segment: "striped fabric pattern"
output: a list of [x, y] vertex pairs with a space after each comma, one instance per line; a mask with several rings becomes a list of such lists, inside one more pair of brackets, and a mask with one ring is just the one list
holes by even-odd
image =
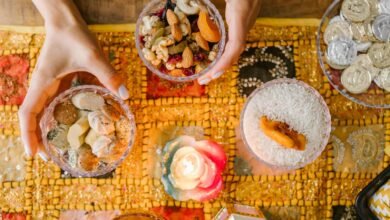
[[379, 219], [388, 220], [390, 219], [390, 180], [388, 180], [387, 183], [380, 188], [369, 201], [371, 210]]

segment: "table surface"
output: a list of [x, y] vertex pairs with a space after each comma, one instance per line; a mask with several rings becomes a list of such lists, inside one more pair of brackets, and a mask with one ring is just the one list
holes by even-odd
[[[111, 23], [128, 23], [135, 22], [140, 12], [148, 0], [74, 0], [86, 21], [91, 24], [100, 23], [100, 24]], [[315, 17], [319, 19], [332, 0], [264, 0], [262, 9], [259, 16], [264, 17]], [[7, 25], [41, 25], [43, 21], [40, 15], [30, 0], [0, 0], [0, 24]], [[221, 11], [224, 11], [225, 4], [225, 0], [212, 0]]]

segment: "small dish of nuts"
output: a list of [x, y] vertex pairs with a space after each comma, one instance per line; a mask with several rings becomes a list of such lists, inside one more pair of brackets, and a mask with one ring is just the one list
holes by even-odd
[[222, 17], [214, 5], [208, 0], [153, 0], [143, 10], [137, 22], [136, 31], [136, 46], [139, 54], [142, 60], [149, 69], [160, 77], [172, 81], [182, 82], [195, 80], [210, 70], [221, 56], [223, 52], [226, 40], [226, 36], [224, 22]]
[[91, 177], [104, 175], [112, 171], [124, 160], [131, 150], [135, 137], [135, 124], [134, 117], [127, 105], [120, 99], [106, 89], [101, 87], [90, 85], [84, 85], [71, 88], [62, 93], [53, 100], [45, 110], [40, 122], [40, 126], [42, 133], [42, 140], [45, 146], [46, 151], [52, 160], [57, 164], [65, 171], [75, 177]]

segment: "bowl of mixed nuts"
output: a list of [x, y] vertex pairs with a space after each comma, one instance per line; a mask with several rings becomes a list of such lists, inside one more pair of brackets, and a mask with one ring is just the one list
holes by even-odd
[[223, 19], [216, 7], [208, 0], [153, 0], [142, 11], [138, 19], [136, 27], [136, 46], [139, 54], [142, 60], [150, 71], [162, 78], [171, 81], [183, 82], [195, 80], [209, 71], [221, 57], [226, 43], [226, 32]]

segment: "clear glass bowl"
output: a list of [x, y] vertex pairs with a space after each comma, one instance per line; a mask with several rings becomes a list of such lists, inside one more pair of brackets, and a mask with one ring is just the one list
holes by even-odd
[[390, 98], [388, 95], [389, 93], [375, 85], [373, 80], [370, 87], [366, 92], [359, 94], [353, 94], [349, 92], [341, 85], [340, 78], [342, 70], [336, 70], [332, 68], [327, 64], [326, 59], [326, 51], [327, 47], [324, 42], [323, 34], [331, 19], [336, 16], [340, 14], [340, 11], [343, 0], [335, 0], [327, 9], [323, 16], [318, 30], [316, 46], [317, 46], [317, 53], [320, 65], [324, 73], [327, 77], [331, 85], [341, 93], [345, 97], [354, 102], [367, 107], [380, 108], [390, 108]]
[[[267, 166], [276, 170], [281, 170], [286, 171], [298, 169], [303, 167], [312, 162], [321, 155], [327, 144], [330, 136], [331, 128], [331, 116], [328, 108], [324, 100], [320, 94], [313, 88], [305, 83], [294, 79], [284, 78], [282, 79], [278, 79], [270, 81], [264, 84], [260, 87], [253, 91], [246, 101], [240, 116], [240, 128], [241, 136], [246, 147], [248, 147], [253, 154], [259, 161]], [[304, 161], [296, 165], [286, 166], [282, 166], [271, 164], [264, 159], [260, 157], [252, 150], [256, 146], [251, 146], [244, 131], [244, 118], [250, 102], [252, 102], [253, 98], [260, 92], [264, 89], [271, 87], [277, 84], [287, 84], [285, 83], [291, 84], [295, 84], [300, 86], [304, 88], [318, 98], [318, 102], [320, 102], [323, 107], [323, 111], [325, 114], [325, 119], [326, 125], [325, 123], [324, 129], [319, 137], [324, 137], [321, 141], [321, 145], [315, 153], [310, 157]]]
[[[42, 140], [49, 157], [62, 169], [75, 177], [95, 177], [104, 175], [114, 170], [127, 156], [131, 150], [135, 139], [136, 127], [134, 117], [132, 113], [124, 101], [119, 98], [108, 90], [102, 87], [91, 85], [84, 85], [71, 88], [62, 93], [55, 98], [45, 110], [40, 122], [40, 126], [42, 134]], [[93, 92], [100, 95], [106, 99], [112, 100], [118, 104], [122, 110], [123, 114], [122, 115], [128, 120], [127, 127], [129, 131], [129, 142], [122, 155], [118, 160], [99, 167], [95, 170], [91, 171], [86, 171], [80, 168], [75, 168], [71, 167], [67, 160], [60, 152], [57, 147], [56, 147], [47, 140], [47, 136], [48, 132], [57, 126], [57, 122], [54, 117], [53, 113], [56, 106], [61, 103], [68, 100], [73, 96], [82, 92]]]
[[[136, 46], [139, 56], [148, 69], [153, 73], [164, 79], [171, 81], [178, 82], [186, 82], [195, 80], [208, 72], [218, 61], [221, 57], [223, 53], [225, 47], [226, 41], [226, 31], [223, 18], [213, 3], [209, 0], [198, 0], [201, 2], [208, 8], [209, 13], [214, 19], [219, 28], [221, 35], [221, 39], [218, 44], [218, 52], [216, 57], [214, 61], [209, 64], [209, 66], [202, 71], [198, 73], [191, 76], [179, 77], [172, 76], [162, 72], [148, 61], [144, 56], [142, 52], [143, 46], [140, 40], [140, 27], [142, 23], [142, 17], [155, 13], [164, 7], [167, 1], [165, 0], [153, 0], [148, 3], [139, 16], [137, 21], [136, 26], [135, 38]], [[173, 3], [176, 3], [176, 0], [172, 0]]]

